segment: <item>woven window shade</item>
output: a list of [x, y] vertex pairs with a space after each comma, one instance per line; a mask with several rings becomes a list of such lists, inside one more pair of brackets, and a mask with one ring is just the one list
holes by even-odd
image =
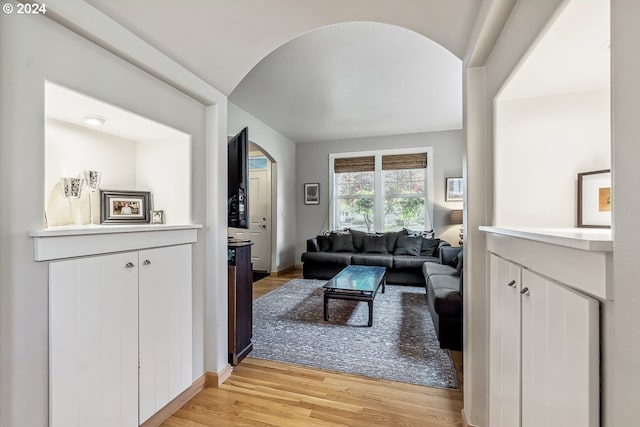
[[412, 169], [419, 169], [427, 167], [427, 153], [416, 153], [414, 154], [387, 155], [382, 156], [382, 169], [385, 170]]
[[374, 156], [368, 156], [366, 157], [342, 158], [334, 159], [334, 172], [337, 173], [359, 172], [368, 171], [374, 171], [375, 165], [375, 161]]

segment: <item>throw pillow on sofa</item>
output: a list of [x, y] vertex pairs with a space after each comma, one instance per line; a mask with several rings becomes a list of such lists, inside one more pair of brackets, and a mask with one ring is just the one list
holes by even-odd
[[369, 233], [367, 233], [363, 231], [351, 229], [347, 229], [352, 236], [353, 236], [353, 240], [356, 251], [362, 251], [363, 245], [364, 236], [365, 236]]
[[366, 234], [363, 238], [362, 248], [362, 252], [367, 253], [388, 253], [387, 246], [387, 240], [385, 235], [371, 234]]
[[435, 232], [433, 229], [429, 230], [412, 230], [404, 228], [403, 231], [408, 235], [414, 237], [421, 237], [425, 239], [433, 239], [435, 236]]
[[421, 238], [421, 246], [420, 255], [425, 256], [438, 256], [438, 251], [439, 245], [441, 241], [440, 239], [428, 238]]
[[320, 252], [326, 252], [330, 251], [331, 247], [331, 241], [330, 236], [326, 235], [318, 235], [317, 238], [318, 248]]
[[387, 252], [390, 253], [394, 253], [394, 252], [396, 245], [397, 240], [400, 236], [404, 236], [408, 234], [407, 233], [405, 229], [395, 232], [388, 232], [384, 233], [384, 235], [387, 241]]
[[339, 233], [331, 233], [331, 252], [356, 252], [353, 242], [353, 237], [350, 233], [346, 232], [346, 233], [341, 232]]
[[411, 255], [418, 256], [421, 254], [422, 242], [422, 238], [409, 236], [399, 236], [397, 240], [394, 255]]

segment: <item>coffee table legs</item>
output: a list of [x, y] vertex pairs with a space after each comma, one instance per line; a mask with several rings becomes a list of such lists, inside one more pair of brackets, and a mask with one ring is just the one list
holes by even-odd
[[[328, 299], [336, 299], [367, 302], [369, 311], [368, 316], [368, 322], [367, 326], [370, 327], [372, 326], [373, 318], [373, 297], [365, 298], [348, 295], [344, 295], [335, 293], [330, 293], [325, 290], [323, 297], [323, 315], [324, 321], [329, 321], [328, 308]], [[384, 283], [383, 288], [384, 290]]]
[[326, 291], [324, 294], [324, 302], [323, 306], [324, 306], [323, 310], [324, 316], [324, 321], [328, 321], [328, 297]]

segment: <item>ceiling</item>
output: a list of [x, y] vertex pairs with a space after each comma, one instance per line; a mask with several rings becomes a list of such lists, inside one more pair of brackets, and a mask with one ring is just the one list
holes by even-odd
[[296, 142], [303, 142], [401, 134], [458, 129], [462, 128], [462, 62], [443, 47], [419, 34], [396, 26], [369, 22], [339, 24], [319, 29], [296, 38], [274, 51], [253, 68], [232, 93], [229, 100]]
[[241, 108], [296, 142], [305, 142], [379, 135], [403, 134], [461, 128], [462, 118], [461, 64], [482, 0], [203, 0], [189, 0], [154, 2], [147, 0], [85, 0], [92, 5], [222, 92]]
[[[84, 127], [89, 129], [114, 135], [134, 141], [162, 141], [172, 138], [185, 138], [189, 135], [177, 130], [107, 103], [50, 82], [45, 82], [45, 116]], [[98, 127], [85, 123], [84, 116], [98, 116], [106, 119], [103, 125]]]

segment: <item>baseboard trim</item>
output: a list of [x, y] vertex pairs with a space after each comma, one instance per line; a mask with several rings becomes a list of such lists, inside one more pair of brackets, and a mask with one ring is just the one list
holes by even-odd
[[202, 375], [189, 387], [147, 420], [139, 427], [155, 427], [159, 426], [181, 408], [201, 391], [204, 389], [206, 382], [206, 375]]
[[226, 364], [218, 373], [212, 372], [206, 372], [205, 375], [206, 378], [205, 383], [205, 387], [218, 387], [226, 381], [230, 377], [233, 370], [232, 365]]
[[469, 423], [466, 416], [464, 409], [462, 409], [461, 412], [462, 423], [462, 427], [478, 427]]
[[270, 273], [270, 276], [275, 277], [276, 277], [288, 274], [295, 271], [298, 268], [294, 265], [293, 265], [282, 270]]

